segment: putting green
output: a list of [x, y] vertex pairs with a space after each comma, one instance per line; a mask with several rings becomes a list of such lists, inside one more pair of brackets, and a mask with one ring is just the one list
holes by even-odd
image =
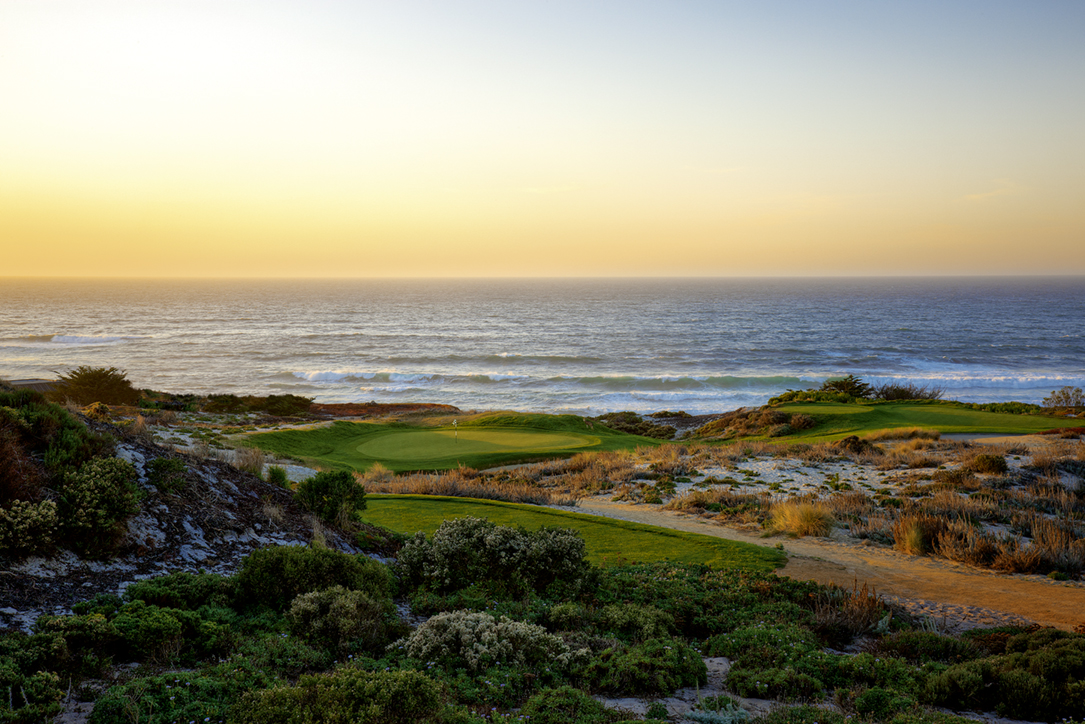
[[356, 450], [368, 458], [407, 461], [426, 461], [461, 455], [509, 452], [538, 453], [571, 448], [588, 447], [599, 444], [598, 438], [587, 435], [528, 430], [474, 429], [453, 430], [445, 429], [422, 429], [397, 432], [368, 440], [357, 446]]
[[283, 430], [245, 435], [247, 444], [302, 461], [314, 467], [363, 471], [378, 462], [395, 472], [448, 469], [463, 466], [482, 468], [571, 456], [588, 451], [631, 450], [643, 446], [658, 446], [662, 441], [619, 432], [598, 424], [591, 426], [579, 416], [499, 412], [460, 417], [458, 427], [413, 425], [398, 421], [381, 423], [337, 421], [328, 426], [298, 430]]

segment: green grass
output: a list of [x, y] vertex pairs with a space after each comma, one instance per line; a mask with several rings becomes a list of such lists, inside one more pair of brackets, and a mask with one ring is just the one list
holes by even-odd
[[757, 571], [771, 571], [786, 564], [786, 556], [782, 551], [719, 538], [602, 517], [519, 504], [451, 497], [406, 495], [400, 496], [370, 495], [366, 497], [367, 509], [360, 514], [363, 520], [400, 533], [411, 534], [421, 530], [430, 536], [445, 520], [470, 516], [486, 518], [499, 525], [519, 525], [529, 530], [535, 530], [544, 526], [572, 528], [580, 532], [586, 544], [589, 560], [595, 564], [626, 562], [653, 562], [664, 561], [703, 564], [716, 568], [738, 568]]
[[888, 402], [852, 404], [832, 403], [798, 403], [781, 405], [777, 409], [789, 414], [802, 413], [812, 416], [817, 422], [815, 427], [778, 440], [792, 442], [812, 442], [836, 440], [849, 435], [862, 435], [879, 430], [896, 428], [917, 427], [934, 429], [946, 434], [958, 433], [979, 434], [1024, 434], [1040, 432], [1060, 426], [1058, 420], [1047, 416], [998, 413], [974, 410], [953, 402]]
[[633, 449], [640, 446], [661, 444], [658, 440], [614, 431], [598, 424], [590, 429], [581, 417], [570, 415], [557, 416], [536, 414], [494, 413], [460, 419], [455, 427], [450, 424], [429, 427], [399, 423], [337, 422], [322, 428], [257, 433], [245, 437], [247, 443], [276, 454], [299, 459], [313, 466], [363, 471], [378, 462], [395, 472], [450, 469], [463, 465], [478, 468], [570, 456], [579, 452]]

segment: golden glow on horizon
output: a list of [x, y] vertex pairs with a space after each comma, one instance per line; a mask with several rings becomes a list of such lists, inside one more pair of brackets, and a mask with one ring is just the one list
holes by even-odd
[[[5, 251], [0, 276], [539, 276], [1085, 273], [1085, 154], [1078, 121], [1085, 120], [1084, 44], [1058, 34], [1070, 23], [1050, 8], [1041, 45], [1025, 43], [1011, 68], [997, 34], [1014, 33], [1013, 5], [997, 7], [1002, 23], [989, 41], [967, 12], [945, 21], [959, 36], [942, 39], [921, 16], [895, 18], [900, 28], [860, 15], [837, 28], [831, 48], [814, 27], [776, 27], [755, 10], [662, 8], [634, 2], [619, 18], [611, 6], [581, 3], [527, 10], [489, 3], [486, 18], [473, 23], [449, 6], [317, 3], [303, 7], [268, 3], [17, 3], [0, 4], [0, 162], [0, 236]], [[915, 32], [926, 32], [928, 60], [914, 57]], [[983, 72], [976, 57], [1004, 63]]]

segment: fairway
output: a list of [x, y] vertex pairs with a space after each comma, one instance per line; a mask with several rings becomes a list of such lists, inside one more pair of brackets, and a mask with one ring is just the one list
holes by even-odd
[[840, 403], [788, 403], [775, 408], [789, 414], [800, 413], [812, 416], [817, 423], [814, 427], [799, 434], [788, 436], [787, 441], [812, 442], [834, 440], [850, 435], [860, 436], [874, 431], [897, 428], [918, 427], [937, 430], [943, 434], [958, 433], [993, 434], [1025, 434], [1041, 432], [1059, 426], [1060, 421], [1049, 416], [1000, 413], [977, 410], [951, 402], [918, 403], [914, 402], [893, 402], [889, 403], [846, 404]]
[[399, 533], [410, 534], [421, 531], [430, 536], [446, 520], [470, 516], [487, 519], [497, 524], [535, 530], [545, 526], [571, 528], [579, 532], [586, 543], [588, 560], [595, 564], [626, 562], [650, 562], [667, 561], [707, 565], [716, 568], [736, 568], [769, 572], [786, 564], [786, 555], [778, 550], [720, 538], [608, 518], [535, 506], [454, 497], [405, 495], [371, 495], [366, 498], [367, 508], [359, 515], [365, 522], [381, 526]]
[[465, 466], [481, 469], [495, 466], [570, 456], [589, 451], [630, 450], [640, 447], [660, 445], [659, 440], [619, 432], [598, 424], [589, 427], [583, 418], [572, 415], [550, 415], [523, 413], [486, 413], [461, 417], [454, 427], [446, 417], [440, 425], [412, 424], [396, 421], [384, 423], [338, 421], [326, 426], [307, 429], [284, 430], [246, 435], [243, 442], [279, 455], [297, 459], [315, 467], [364, 471], [378, 462], [395, 472], [440, 470]]
[[586, 435], [553, 433], [545, 431], [466, 428], [462, 430], [437, 429], [433, 430], [423, 429], [397, 432], [366, 441], [357, 447], [358, 452], [368, 458], [402, 461], [427, 461], [461, 455], [506, 452], [542, 453], [547, 451], [594, 446], [599, 439]]

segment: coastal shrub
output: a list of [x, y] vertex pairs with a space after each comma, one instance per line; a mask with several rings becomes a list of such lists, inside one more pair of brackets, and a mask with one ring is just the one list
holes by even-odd
[[291, 602], [287, 616], [292, 632], [319, 646], [344, 651], [357, 649], [374, 653], [381, 649], [401, 631], [395, 624], [394, 607], [389, 599], [377, 600], [362, 591], [345, 589], [341, 585], [300, 595]]
[[236, 577], [237, 603], [240, 607], [249, 608], [263, 605], [282, 612], [299, 595], [336, 586], [365, 592], [375, 599], [383, 601], [391, 594], [393, 581], [385, 565], [364, 556], [354, 556], [322, 548], [295, 546], [267, 547], [254, 552], [245, 558]]
[[583, 692], [569, 685], [557, 688], [544, 689], [530, 698], [521, 709], [521, 715], [533, 724], [609, 724], [613, 722], [632, 720], [631, 715], [609, 709], [600, 702]]
[[844, 392], [820, 390], [789, 390], [782, 394], [771, 398], [767, 401], [767, 405], [774, 406], [788, 403], [807, 402], [851, 403], [855, 401], [855, 396]]
[[271, 676], [242, 657], [232, 657], [225, 661], [193, 671], [178, 670], [132, 678], [123, 683], [111, 687], [98, 697], [87, 724], [174, 724], [178, 722], [217, 722], [226, 720], [229, 713], [243, 693], [263, 689], [273, 684]]
[[487, 520], [467, 517], [443, 522], [430, 539], [420, 532], [403, 546], [397, 557], [396, 570], [403, 581], [411, 586], [426, 586], [430, 591], [447, 592], [463, 589], [480, 582], [491, 581], [499, 583], [512, 591], [532, 590], [541, 592], [556, 581], [575, 588], [590, 569], [585, 560], [586, 549], [583, 540], [575, 530], [547, 527], [530, 533], [521, 527], [499, 526]]
[[7, 508], [0, 508], [0, 556], [18, 557], [51, 551], [54, 546], [58, 520], [56, 503], [50, 500], [33, 503], [22, 500], [13, 500]]
[[928, 679], [923, 694], [929, 703], [981, 711], [993, 710], [1004, 716], [1021, 719], [1051, 721], [1076, 715], [1085, 710], [1085, 688], [1079, 683], [1085, 679], [1085, 636], [1049, 629], [1041, 629], [1033, 632], [1019, 634], [1008, 639], [1005, 654], [956, 664]]
[[596, 655], [580, 674], [591, 688], [612, 693], [641, 696], [648, 695], [670, 695], [679, 688], [702, 685], [707, 682], [707, 669], [700, 655], [681, 639], [659, 638], [628, 646], [608, 648]]
[[913, 400], [941, 400], [945, 394], [945, 388], [936, 386], [920, 385], [910, 382], [892, 382], [872, 387], [871, 396], [875, 399], [890, 401]]
[[70, 399], [82, 407], [98, 401], [107, 405], [134, 405], [140, 400], [140, 394], [127, 378], [125, 372], [115, 367], [100, 367], [80, 366], [75, 369], [58, 376], [58, 382], [49, 393], [50, 399], [60, 402]]
[[365, 488], [350, 471], [322, 471], [299, 483], [295, 496], [297, 502], [327, 523], [346, 527], [352, 522], [355, 513], [366, 508]]
[[1042, 400], [1042, 405], [1047, 408], [1055, 408], [1080, 407], [1085, 406], [1085, 392], [1079, 387], [1065, 386], [1053, 392]]
[[498, 620], [489, 614], [464, 611], [438, 613], [419, 626], [402, 644], [406, 655], [421, 661], [432, 661], [450, 670], [464, 668], [473, 672], [499, 665], [525, 669], [547, 666], [564, 669], [571, 665], [584, 652], [572, 652], [562, 639], [546, 632], [543, 627], [502, 617]]
[[674, 626], [673, 616], [652, 606], [628, 603], [624, 604], [614, 604], [604, 607], [600, 615], [599, 625], [612, 634], [636, 641], [664, 637], [670, 634]]
[[230, 713], [228, 724], [315, 724], [319, 722], [350, 722], [354, 724], [436, 724], [441, 721], [443, 706], [441, 686], [423, 673], [412, 671], [389, 671], [373, 672], [347, 667], [328, 674], [302, 676], [295, 686], [280, 686], [246, 694]]
[[189, 469], [181, 459], [160, 457], [153, 459], [147, 463], [146, 468], [148, 483], [163, 492], [173, 492], [182, 489], [186, 484], [185, 475]]
[[629, 411], [608, 413], [592, 419], [614, 430], [641, 436], [668, 440], [673, 438], [677, 431], [675, 427], [667, 425], [662, 425], [643, 419], [637, 413]]
[[114, 551], [124, 539], [127, 529], [125, 524], [128, 518], [138, 512], [139, 492], [136, 483], [136, 471], [130, 462], [116, 458], [99, 458], [84, 464], [77, 472], [66, 475], [60, 491], [59, 520], [66, 537], [65, 542], [88, 557], [102, 557]]
[[864, 690], [854, 698], [853, 705], [856, 712], [861, 715], [876, 720], [884, 720], [889, 718], [893, 715], [915, 707], [917, 703], [915, 699], [911, 697], [892, 690], [876, 686]]
[[829, 379], [822, 383], [818, 391], [843, 394], [856, 398], [870, 398], [873, 392], [873, 388], [852, 373], [842, 378]]
[[850, 720], [845, 715], [834, 710], [811, 705], [791, 706], [784, 706], [776, 705], [766, 714], [753, 720], [757, 724], [849, 724]]
[[147, 605], [144, 601], [137, 600], [125, 604], [111, 622], [120, 635], [128, 652], [136, 657], [161, 662], [174, 658], [182, 648], [186, 631], [197, 626], [198, 618], [190, 612], [186, 612]]
[[[91, 459], [112, 454], [114, 443], [111, 436], [90, 432], [84, 424], [59, 405], [51, 403], [39, 392], [24, 389], [8, 393], [0, 393], [0, 472], [7, 470], [9, 477], [0, 476], [0, 503], [5, 497], [37, 500], [39, 485], [57, 481], [64, 474], [75, 470]], [[27, 489], [28, 485], [36, 478], [39, 484]], [[21, 489], [18, 494], [6, 493]]]
[[134, 582], [124, 590], [125, 601], [142, 601], [150, 605], [166, 608], [194, 611], [204, 606], [228, 606], [232, 604], [234, 593], [234, 583], [232, 579], [216, 574], [202, 573], [174, 572], [174, 573]]
[[52, 721], [61, 711], [61, 701], [64, 695], [59, 676], [55, 672], [41, 671], [30, 674], [24, 674], [5, 664], [4, 660], [0, 658], [0, 689], [6, 696], [5, 706], [0, 709], [0, 722], [7, 724], [39, 724]]
[[986, 653], [969, 639], [943, 635], [925, 631], [900, 631], [882, 638], [870, 646], [871, 651], [880, 656], [893, 656], [918, 664], [929, 662], [938, 662], [948, 664], [956, 663], [981, 657]]
[[243, 397], [232, 394], [213, 394], [208, 396], [202, 407], [202, 411], [216, 413], [231, 413], [235, 414], [251, 412], [263, 412], [273, 416], [282, 417], [293, 417], [307, 414], [312, 404], [312, 398], [293, 395], [245, 396]]

